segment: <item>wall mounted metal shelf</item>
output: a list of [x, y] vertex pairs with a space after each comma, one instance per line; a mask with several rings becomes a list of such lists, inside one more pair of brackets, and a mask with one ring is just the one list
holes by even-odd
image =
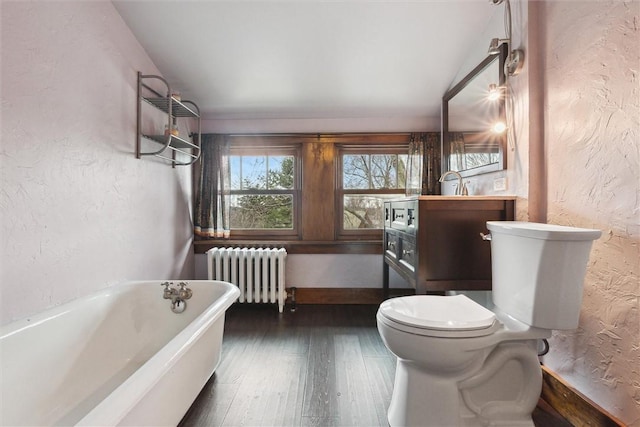
[[[138, 72], [138, 96], [136, 157], [141, 158], [142, 156], [153, 155], [168, 161], [174, 166], [185, 166], [193, 164], [200, 157], [200, 149], [199, 144], [201, 132], [201, 122], [199, 108], [193, 101], [179, 100], [174, 97], [168, 82], [160, 76], [154, 75], [144, 75]], [[144, 101], [167, 115], [166, 130], [164, 134], [157, 133], [147, 134], [142, 131], [142, 120], [143, 116], [142, 107]], [[190, 133], [191, 140], [172, 134], [169, 130], [177, 126], [177, 118], [191, 118], [196, 120], [197, 131]], [[159, 145], [158, 150], [144, 151], [142, 147], [142, 140], [147, 140]], [[159, 89], [153, 87], [146, 81], [153, 80], [158, 81], [157, 85], [166, 88], [165, 97]]]

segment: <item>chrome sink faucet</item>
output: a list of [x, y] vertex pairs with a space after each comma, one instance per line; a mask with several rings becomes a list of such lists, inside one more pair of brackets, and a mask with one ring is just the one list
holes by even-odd
[[179, 287], [173, 287], [173, 282], [164, 282], [160, 285], [165, 287], [163, 294], [163, 299], [171, 299], [171, 310], [175, 313], [182, 313], [186, 308], [186, 301], [184, 300], [190, 299], [193, 293], [192, 290], [187, 287], [189, 285], [185, 282], [180, 282], [177, 286]]
[[464, 196], [468, 195], [468, 191], [465, 183], [463, 183], [463, 179], [460, 173], [456, 171], [450, 170], [443, 173], [439, 180], [439, 182], [443, 182], [447, 176], [451, 175], [455, 175], [458, 179], [458, 183], [456, 189], [455, 195], [460, 195]]

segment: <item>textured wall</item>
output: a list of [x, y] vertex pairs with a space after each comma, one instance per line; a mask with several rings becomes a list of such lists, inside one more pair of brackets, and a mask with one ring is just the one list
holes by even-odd
[[121, 19], [110, 2], [44, 2], [2, 1], [1, 33], [2, 135], [0, 150], [1, 174], [0, 208], [2, 214], [1, 267], [0, 286], [3, 295], [0, 310], [2, 324], [124, 280], [193, 276], [193, 256], [191, 252], [191, 180], [189, 168], [174, 168], [151, 159], [135, 160], [136, 71], [155, 73], [156, 68]]
[[545, 59], [546, 130], [549, 222], [602, 229], [604, 236], [594, 244], [588, 271], [579, 328], [573, 332], [556, 332], [551, 341], [552, 351], [545, 359], [545, 363], [585, 394], [630, 425], [640, 426], [640, 158], [640, 32], [640, 1], [616, 1], [546, 2]]

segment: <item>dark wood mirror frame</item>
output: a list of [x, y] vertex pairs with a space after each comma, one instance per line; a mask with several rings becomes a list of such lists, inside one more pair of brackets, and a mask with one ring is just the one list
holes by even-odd
[[[507, 43], [500, 44], [500, 50], [499, 54], [489, 55], [477, 66], [452, 88], [444, 94], [442, 102], [442, 130], [441, 134], [442, 146], [442, 173], [450, 170], [451, 137], [452, 133], [450, 130], [449, 104], [453, 98], [461, 92], [464, 88], [469, 86], [482, 72], [496, 61], [498, 61], [498, 74], [496, 77], [499, 87], [504, 88], [506, 83], [506, 77], [504, 71], [504, 66], [508, 52]], [[499, 159], [497, 162], [457, 171], [464, 177], [472, 176], [495, 171], [506, 169], [506, 158], [507, 130], [500, 134], [493, 134], [492, 139], [497, 142], [499, 153]], [[506, 124], [505, 103], [505, 96], [504, 89], [502, 89], [503, 93], [498, 101], [498, 117]], [[481, 134], [476, 130], [475, 134]]]

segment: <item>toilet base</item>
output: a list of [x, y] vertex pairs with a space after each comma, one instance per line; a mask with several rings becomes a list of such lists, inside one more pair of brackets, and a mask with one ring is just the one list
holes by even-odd
[[[449, 378], [434, 376], [422, 371], [418, 366], [411, 362], [398, 359], [392, 396], [388, 412], [388, 419], [390, 427], [411, 426], [437, 426], [441, 427], [458, 426], [458, 405], [459, 395], [456, 383]], [[440, 408], [440, 410], [433, 410], [433, 408]], [[428, 406], [425, 402], [429, 402]]]
[[473, 365], [456, 374], [430, 372], [414, 362], [398, 359], [393, 393], [388, 412], [388, 420], [391, 427], [407, 426], [424, 427], [484, 427], [489, 426], [534, 427], [531, 414], [538, 401], [542, 385], [542, 375], [537, 354], [537, 345], [535, 340], [501, 343], [483, 360], [474, 361]]

